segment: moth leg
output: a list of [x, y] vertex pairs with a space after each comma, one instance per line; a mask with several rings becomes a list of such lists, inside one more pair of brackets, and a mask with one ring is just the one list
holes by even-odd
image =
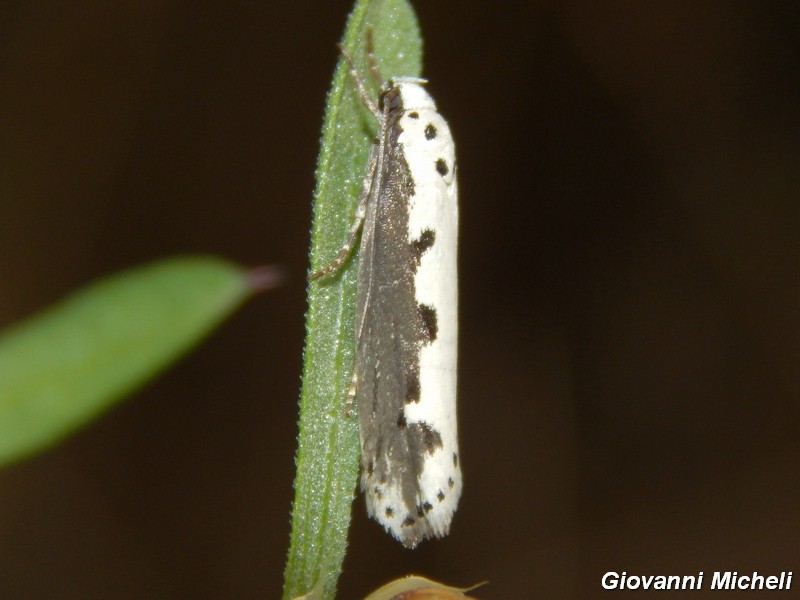
[[373, 29], [370, 25], [366, 30], [365, 34], [366, 40], [365, 42], [367, 59], [370, 75], [380, 89], [383, 85], [384, 81], [377, 66], [377, 62], [374, 50], [373, 35]]
[[351, 253], [355, 244], [358, 235], [362, 227], [365, 218], [367, 205], [372, 187], [373, 174], [378, 161], [378, 140], [376, 140], [370, 152], [366, 172], [367, 174], [363, 183], [355, 214], [354, 219], [344, 244], [339, 250], [335, 258], [325, 266], [310, 274], [310, 278], [313, 280], [317, 279], [333, 271], [338, 270]]
[[345, 415], [349, 417], [352, 413], [354, 408], [355, 402], [355, 398], [357, 390], [357, 376], [355, 372], [354, 372], [349, 386], [346, 399], [345, 410]]

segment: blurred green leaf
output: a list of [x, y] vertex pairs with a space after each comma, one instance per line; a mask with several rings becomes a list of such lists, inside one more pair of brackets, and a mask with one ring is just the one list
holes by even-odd
[[186, 257], [166, 260], [118, 274], [90, 285], [42, 313], [8, 329], [0, 334], [0, 467], [49, 446], [80, 427], [134, 389], [143, 384], [193, 345], [223, 319], [256, 287], [265, 283], [232, 264], [210, 257]]
[[[300, 403], [300, 428], [290, 546], [285, 575], [283, 599], [291, 599], [313, 591], [314, 598], [333, 598], [345, 553], [352, 501], [357, 477], [360, 451], [356, 417], [345, 413], [345, 400], [353, 366], [355, 339], [354, 318], [357, 252], [340, 272], [326, 279], [310, 283], [303, 384]], [[327, 101], [317, 173], [310, 263], [317, 269], [334, 258], [351, 225], [364, 174], [368, 151], [377, 127], [374, 118], [363, 106], [344, 63], [339, 59]], [[382, 75], [386, 78], [398, 76], [420, 76], [422, 45], [416, 15], [406, 0], [358, 0], [348, 20], [343, 41], [377, 98], [377, 89], [367, 75], [364, 47], [367, 26], [373, 28], [375, 52]]]

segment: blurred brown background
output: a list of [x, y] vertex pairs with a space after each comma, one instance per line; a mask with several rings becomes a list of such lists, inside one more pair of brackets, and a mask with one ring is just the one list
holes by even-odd
[[[420, 2], [416, 5], [426, 40], [426, 76], [458, 142], [462, 221], [461, 437], [466, 489], [451, 537], [409, 553], [366, 518], [362, 499], [355, 501], [351, 546], [340, 588], [342, 598], [356, 598], [388, 579], [413, 571], [460, 585], [489, 579], [481, 598], [606, 598], [599, 581], [605, 571], [689, 575], [717, 570], [794, 572], [800, 587], [800, 253], [800, 6], [796, 1]], [[350, 0], [283, 3], [233, 1], [201, 4], [168, 0], [64, 3], [32, 0], [0, 4], [0, 326], [30, 314], [96, 277], [159, 257], [188, 252], [216, 253], [247, 264], [281, 263], [292, 275], [286, 287], [255, 299], [177, 367], [58, 449], [0, 473], [0, 599], [278, 598], [288, 537], [302, 343], [310, 204], [322, 109]]]

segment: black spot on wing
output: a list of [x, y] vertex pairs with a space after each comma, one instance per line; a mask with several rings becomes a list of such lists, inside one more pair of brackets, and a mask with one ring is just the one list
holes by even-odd
[[443, 502], [445, 498], [445, 494], [440, 490], [437, 494], [437, 498], [439, 502]]
[[412, 423], [413, 429], [410, 430], [416, 443], [422, 449], [429, 454], [433, 454], [438, 449], [442, 447], [442, 439], [440, 433], [424, 422]]
[[452, 489], [453, 488], [455, 484], [452, 478], [448, 478], [448, 487]]
[[440, 158], [436, 160], [435, 165], [436, 170], [440, 175], [444, 177], [449, 173], [449, 169], [446, 162], [444, 158]]
[[420, 265], [422, 256], [428, 249], [432, 247], [435, 242], [435, 232], [427, 229], [422, 232], [419, 239], [411, 242], [412, 256], [417, 267]]
[[416, 521], [416, 519], [410, 515], [408, 515], [404, 520], [402, 523], [401, 527], [409, 527], [413, 526]]
[[436, 340], [438, 332], [438, 323], [436, 310], [432, 307], [421, 303], [418, 308], [419, 314], [422, 324], [422, 338], [424, 343], [431, 343]]
[[453, 464], [454, 468], [457, 468], [458, 466], [458, 455], [455, 453], [453, 453]]
[[419, 402], [420, 396], [420, 383], [418, 370], [406, 374], [406, 389], [405, 404]]
[[437, 135], [437, 131], [436, 127], [432, 124], [428, 124], [425, 129], [424, 133], [426, 140], [430, 140], [434, 139]]
[[408, 117], [414, 119], [418, 119], [419, 117], [419, 113], [415, 111], [411, 111], [413, 112], [408, 113]]
[[386, 517], [391, 519], [393, 517], [394, 513], [393, 509], [390, 507], [386, 507], [385, 512]]

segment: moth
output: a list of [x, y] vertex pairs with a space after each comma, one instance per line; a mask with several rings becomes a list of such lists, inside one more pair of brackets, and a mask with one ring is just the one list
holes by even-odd
[[352, 252], [360, 233], [356, 301], [356, 346], [354, 370], [348, 401], [357, 407], [361, 446], [361, 482], [369, 515], [410, 549], [426, 538], [447, 536], [462, 490], [462, 476], [458, 450], [456, 411], [457, 341], [457, 267], [458, 199], [454, 145], [448, 124], [439, 113], [421, 78], [397, 77], [383, 81], [378, 71], [368, 32], [367, 39], [369, 72], [379, 87], [377, 102], [371, 97], [348, 52], [339, 46], [361, 100], [377, 121], [378, 132], [371, 147], [353, 224], [335, 259], [310, 275], [315, 280], [337, 270]]

